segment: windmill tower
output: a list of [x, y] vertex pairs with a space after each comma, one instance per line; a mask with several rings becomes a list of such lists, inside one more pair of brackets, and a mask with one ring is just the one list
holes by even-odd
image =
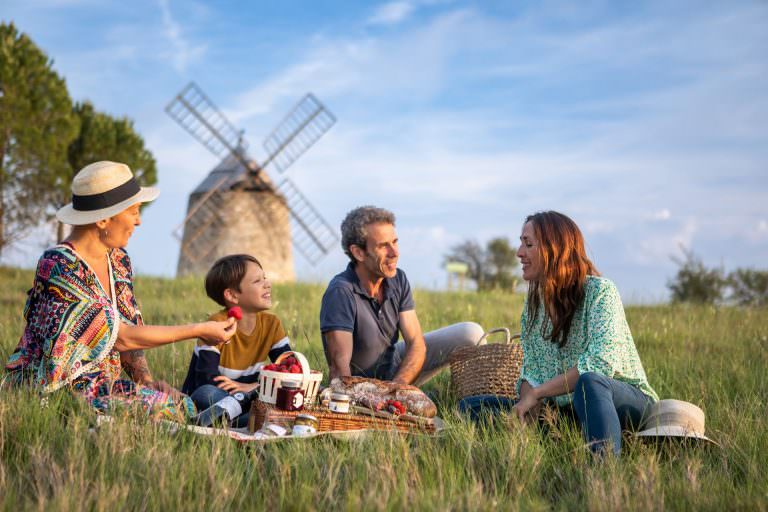
[[337, 119], [311, 94], [307, 94], [265, 139], [263, 145], [268, 155], [262, 165], [247, 155], [247, 144], [242, 137], [243, 132], [233, 126], [195, 83], [191, 82], [166, 106], [166, 112], [221, 161], [190, 194], [186, 218], [173, 232], [181, 243], [176, 275], [204, 274], [217, 259], [228, 254], [247, 253], [258, 257], [272, 281], [291, 281], [295, 279], [291, 244], [314, 266], [339, 240], [334, 231], [287, 176], [276, 186], [264, 169], [269, 165], [280, 173], [284, 172], [334, 124]]

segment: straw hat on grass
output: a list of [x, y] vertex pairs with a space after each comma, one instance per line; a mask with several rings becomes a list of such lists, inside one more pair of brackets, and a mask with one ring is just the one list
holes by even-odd
[[673, 399], [665, 399], [657, 402], [652, 406], [648, 415], [644, 420], [640, 431], [635, 434], [639, 437], [661, 439], [670, 438], [683, 438], [696, 439], [716, 444], [717, 443], [705, 435], [705, 415], [702, 409], [691, 403]]

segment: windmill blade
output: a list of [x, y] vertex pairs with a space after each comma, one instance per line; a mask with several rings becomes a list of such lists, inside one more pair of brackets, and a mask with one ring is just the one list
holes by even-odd
[[335, 124], [336, 118], [313, 94], [308, 93], [267, 137], [264, 141], [263, 145], [269, 155], [262, 166], [266, 167], [270, 161], [278, 171], [282, 173], [289, 167], [330, 128]]
[[199, 87], [194, 82], [190, 82], [167, 106], [165, 110], [181, 126], [215, 155], [222, 159], [232, 153], [238, 153], [237, 148], [245, 149], [242, 133], [231, 124]]
[[282, 194], [286, 200], [289, 211], [294, 221], [293, 240], [294, 245], [313, 266], [336, 244], [338, 238], [334, 230], [290, 180], [286, 178], [277, 188], [278, 192]]
[[[245, 144], [242, 135], [220, 111], [196, 83], [190, 82], [167, 106], [165, 110], [174, 120], [215, 155], [223, 160], [232, 155], [242, 164], [243, 168], [254, 171], [254, 178], [261, 187], [272, 188], [257, 172], [260, 168], [257, 163], [248, 159], [245, 154]], [[218, 191], [237, 182], [243, 171], [237, 175], [223, 177], [210, 187], [207, 193], [192, 206], [181, 224], [174, 229], [174, 235], [181, 241], [185, 225], [209, 200]]]
[[190, 215], [180, 227], [184, 230], [179, 238], [181, 245], [181, 251], [187, 259], [193, 263], [205, 257], [212, 249], [212, 245], [205, 235], [208, 232], [217, 230], [225, 221], [220, 214], [222, 205], [221, 206], [219, 194], [213, 194], [197, 202], [196, 208], [197, 212], [194, 222], [187, 224], [191, 217]]
[[226, 182], [231, 178], [225, 175], [220, 178], [209, 191], [200, 198], [189, 210], [185, 218], [173, 231], [174, 236], [180, 241], [182, 241], [184, 228], [187, 223], [201, 208], [205, 206], [208, 201], [222, 186]]

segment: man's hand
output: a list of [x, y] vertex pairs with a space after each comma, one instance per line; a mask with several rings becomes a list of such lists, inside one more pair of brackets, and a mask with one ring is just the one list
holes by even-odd
[[181, 400], [184, 396], [182, 393], [163, 380], [156, 380], [154, 381], [144, 382], [143, 385], [156, 391], [167, 393], [175, 401]]
[[259, 384], [258, 383], [241, 383], [233, 380], [225, 376], [220, 375], [213, 378], [213, 380], [217, 382], [217, 387], [231, 394], [238, 392], [246, 393], [258, 388]]
[[399, 313], [399, 326], [406, 347], [404, 357], [396, 374], [392, 380], [395, 382], [406, 384], [412, 384], [418, 377], [422, 369], [425, 360], [426, 352], [426, 346], [419, 320], [414, 309]]

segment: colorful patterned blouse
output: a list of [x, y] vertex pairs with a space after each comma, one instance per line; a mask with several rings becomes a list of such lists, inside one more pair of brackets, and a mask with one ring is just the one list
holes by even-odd
[[[119, 352], [114, 349], [120, 322], [141, 326], [143, 320], [133, 293], [131, 264], [127, 253], [121, 249], [111, 249], [108, 260], [112, 301], [92, 270], [71, 246], [61, 244], [44, 252], [38, 263], [33, 287], [29, 290], [24, 312], [27, 324], [17, 347], [8, 360], [6, 368], [12, 381], [18, 383], [25, 382], [41, 388], [43, 392], [52, 392], [66, 386], [82, 394], [91, 405], [102, 411], [117, 407], [137, 405], [158, 416], [177, 417], [179, 412], [168, 395], [125, 380], [119, 380], [121, 369]], [[182, 415], [195, 413], [191, 400], [186, 399], [182, 404]]]
[[[533, 386], [538, 386], [576, 366], [580, 374], [593, 371], [632, 385], [656, 401], [658, 397], [648, 382], [628, 325], [618, 291], [612, 281], [601, 277], [588, 276], [585, 285], [585, 298], [575, 312], [566, 345], [562, 348], [542, 335], [542, 327], [546, 314], [542, 303], [532, 325], [528, 328], [527, 301], [524, 306], [521, 321], [521, 343], [524, 355], [520, 381], [526, 380]], [[558, 405], [569, 404], [573, 394], [559, 395], [555, 399]], [[547, 318], [548, 330], [552, 329]]]

